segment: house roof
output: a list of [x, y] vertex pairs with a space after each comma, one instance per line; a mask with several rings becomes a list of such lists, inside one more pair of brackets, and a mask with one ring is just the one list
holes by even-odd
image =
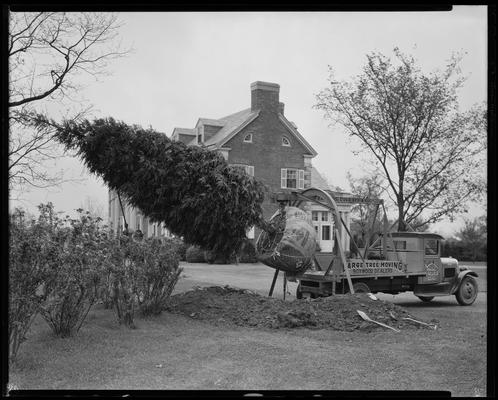
[[220, 127], [224, 126], [224, 122], [219, 120], [206, 118], [199, 118], [197, 123], [196, 126], [197, 127], [200, 125], [221, 126]]
[[390, 235], [397, 238], [400, 237], [414, 237], [432, 239], [439, 239], [443, 241], [444, 237], [438, 234], [430, 232], [391, 232]]
[[249, 123], [259, 115], [259, 112], [252, 112], [250, 108], [243, 110], [238, 112], [218, 119], [219, 120], [209, 120], [219, 122], [223, 126], [217, 133], [207, 140], [203, 143], [207, 146], [211, 146], [222, 147], [223, 144], [234, 136], [241, 129]]
[[187, 128], [181, 128], [175, 127], [177, 128], [174, 128], [173, 134], [177, 133], [179, 134], [196, 135], [196, 131], [194, 127], [193, 129]]
[[[195, 128], [191, 129], [183, 128], [174, 128], [173, 134], [177, 133], [181, 134], [196, 135], [196, 128], [200, 125], [208, 125], [221, 127], [221, 129], [203, 143], [207, 147], [212, 147], [221, 148], [224, 144], [238, 133], [242, 129], [255, 119], [259, 115], [259, 111], [252, 112], [251, 107], [218, 119], [200, 118], [198, 120]], [[284, 125], [309, 152], [313, 157], [317, 155], [317, 153], [298, 131], [296, 125], [292, 122], [288, 121], [282, 114], [279, 114], [279, 118]], [[196, 143], [197, 141], [193, 139], [190, 144]]]

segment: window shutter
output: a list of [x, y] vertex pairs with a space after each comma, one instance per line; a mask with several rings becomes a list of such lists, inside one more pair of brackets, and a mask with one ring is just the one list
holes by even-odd
[[283, 168], [282, 170], [281, 168], [281, 188], [287, 188], [287, 169]]
[[298, 173], [299, 173], [298, 186], [299, 189], [304, 189], [304, 170], [299, 170]]

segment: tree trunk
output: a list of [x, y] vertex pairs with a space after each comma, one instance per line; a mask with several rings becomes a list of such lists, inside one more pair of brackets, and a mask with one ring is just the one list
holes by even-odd
[[403, 214], [404, 207], [404, 203], [403, 199], [398, 198], [398, 232], [405, 232], [407, 229], [404, 219], [404, 212]]

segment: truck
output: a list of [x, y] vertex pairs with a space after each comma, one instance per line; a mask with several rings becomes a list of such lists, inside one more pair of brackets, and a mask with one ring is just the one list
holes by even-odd
[[[313, 257], [313, 262], [304, 272], [292, 273], [286, 272], [286, 280], [298, 282], [296, 295], [298, 299], [308, 297], [314, 298], [349, 293], [383, 293], [396, 294], [410, 291], [422, 301], [429, 302], [437, 296], [445, 296], [454, 295], [461, 306], [468, 306], [474, 303], [478, 294], [477, 273], [467, 267], [459, 265], [458, 260], [451, 257], [441, 257], [441, 235], [435, 233], [419, 232], [391, 232], [387, 225], [386, 211], [382, 199], [352, 197], [350, 202], [359, 203], [376, 204], [375, 216], [381, 206], [384, 212], [384, 229], [371, 244], [368, 237], [363, 248], [358, 246], [345, 223], [340, 216], [333, 193], [316, 188], [311, 188], [300, 191], [295, 191], [286, 196], [280, 196], [280, 201], [286, 201], [289, 206], [299, 207], [305, 204], [316, 203], [331, 210], [334, 221], [334, 246], [332, 252], [316, 252]], [[349, 236], [354, 249], [351, 253], [342, 247], [341, 232], [341, 224]]]

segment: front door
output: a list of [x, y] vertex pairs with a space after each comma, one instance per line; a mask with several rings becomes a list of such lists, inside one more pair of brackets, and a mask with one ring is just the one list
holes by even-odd
[[332, 252], [333, 246], [333, 239], [332, 222], [331, 213], [328, 211], [312, 211], [312, 222], [317, 235], [317, 240], [319, 244], [320, 248], [322, 252]]

